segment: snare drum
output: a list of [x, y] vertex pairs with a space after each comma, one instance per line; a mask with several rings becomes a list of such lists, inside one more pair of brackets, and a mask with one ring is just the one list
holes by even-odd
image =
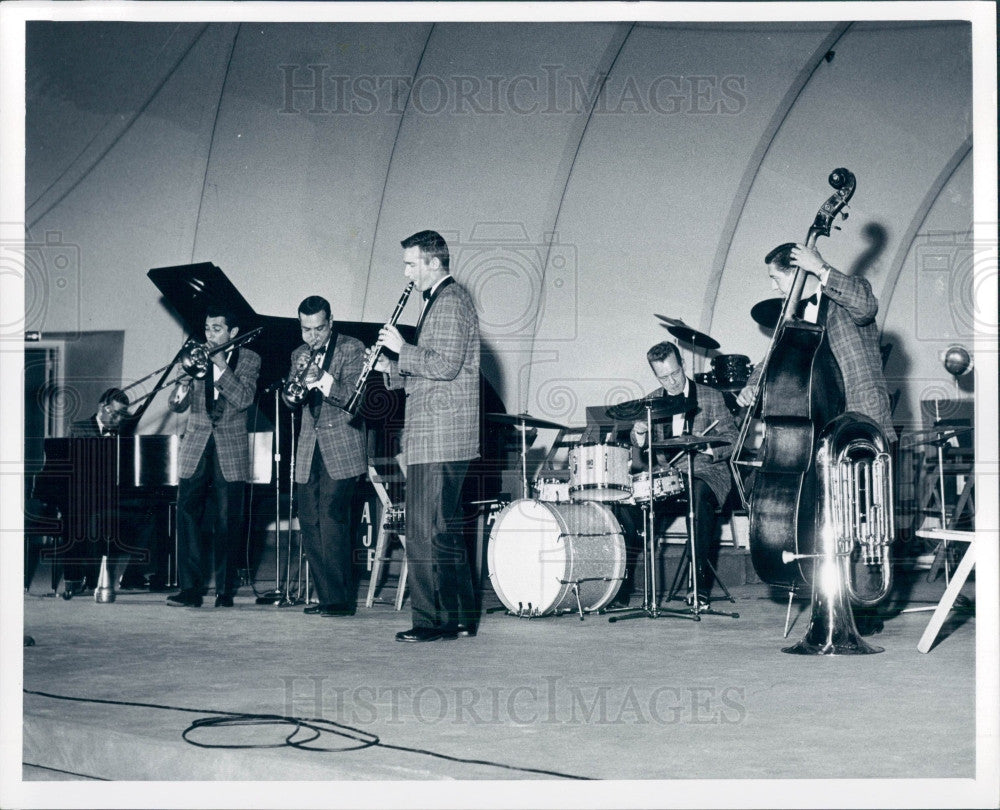
[[636, 473], [632, 477], [632, 498], [635, 503], [642, 503], [649, 502], [652, 494], [652, 500], [656, 501], [677, 496], [683, 493], [685, 489], [684, 478], [680, 472], [674, 469], [654, 471], [651, 487], [649, 472]]
[[627, 499], [631, 493], [632, 482], [629, 472], [630, 462], [630, 445], [618, 443], [582, 443], [573, 446], [569, 452], [570, 480], [569, 492], [572, 499], [576, 501], [617, 501]]
[[568, 481], [563, 481], [556, 478], [547, 478], [543, 479], [536, 479], [534, 483], [534, 489], [537, 500], [545, 502], [563, 503], [567, 503], [571, 501], [570, 492], [570, 485]]
[[585, 611], [597, 611], [607, 605], [619, 590], [625, 572], [625, 544], [621, 527], [608, 506], [592, 502], [559, 504], [521, 498], [511, 503], [498, 515], [489, 539], [488, 552], [489, 577], [494, 590], [507, 609], [521, 617], [543, 616], [577, 609], [573, 586], [577, 586], [581, 608]]

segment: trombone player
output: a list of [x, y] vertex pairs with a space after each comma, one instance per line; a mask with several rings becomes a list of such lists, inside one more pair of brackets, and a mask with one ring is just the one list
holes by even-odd
[[232, 607], [236, 584], [237, 561], [243, 526], [243, 505], [245, 484], [250, 478], [247, 426], [247, 411], [254, 399], [261, 361], [260, 356], [246, 347], [235, 347], [210, 353], [236, 338], [240, 328], [236, 315], [227, 307], [211, 304], [206, 308], [205, 333], [209, 364], [204, 378], [180, 382], [172, 394], [169, 405], [176, 412], [189, 411], [188, 423], [179, 447], [178, 536], [178, 568], [180, 592], [169, 597], [168, 605], [200, 607], [207, 585], [203, 576], [201, 533], [209, 497], [214, 501], [215, 522], [213, 535], [216, 607]]
[[305, 614], [325, 616], [349, 616], [354, 614], [356, 597], [352, 565], [351, 512], [354, 491], [359, 477], [367, 470], [365, 435], [361, 419], [354, 419], [338, 405], [349, 398], [363, 366], [364, 346], [359, 340], [333, 331], [330, 303], [324, 298], [313, 295], [302, 300], [297, 311], [303, 343], [291, 353], [291, 373], [281, 396], [289, 407], [302, 406], [301, 428], [296, 453], [295, 479], [299, 522], [304, 546], [315, 586], [318, 603], [304, 608]]

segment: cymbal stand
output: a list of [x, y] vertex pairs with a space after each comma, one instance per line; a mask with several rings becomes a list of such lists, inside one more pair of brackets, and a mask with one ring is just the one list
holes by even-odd
[[513, 426], [520, 433], [521, 445], [521, 468], [522, 498], [529, 498], [526, 457], [527, 449], [527, 444], [526, 435], [527, 427], [525, 419], [522, 417], [518, 425]]
[[[691, 612], [696, 620], [700, 620], [700, 615], [705, 614], [727, 616], [734, 618], [739, 618], [739, 612], [727, 612], [714, 610], [710, 607], [701, 608], [698, 592], [697, 562], [696, 545], [696, 518], [694, 504], [694, 476], [693, 472], [694, 458], [697, 452], [696, 447], [689, 447], [687, 452], [688, 513], [687, 517], [689, 560], [689, 581], [691, 585], [690, 595], [692, 600], [692, 605], [683, 612]], [[716, 574], [716, 578], [731, 601], [735, 601]], [[707, 559], [706, 562], [715, 575], [715, 570]]]
[[695, 621], [701, 620], [697, 612], [693, 614], [688, 611], [660, 608], [657, 592], [656, 572], [657, 566], [657, 542], [655, 530], [655, 511], [653, 504], [652, 478], [654, 466], [652, 419], [652, 400], [645, 404], [647, 431], [646, 435], [647, 463], [650, 476], [650, 499], [644, 521], [644, 603], [641, 609], [622, 612], [608, 619], [609, 623], [645, 616], [652, 619], [672, 617], [689, 618]]

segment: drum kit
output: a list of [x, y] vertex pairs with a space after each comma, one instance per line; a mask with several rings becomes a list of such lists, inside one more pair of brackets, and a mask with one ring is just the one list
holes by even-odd
[[[568, 481], [557, 477], [535, 478], [533, 494], [529, 489], [527, 469], [528, 431], [535, 428], [569, 430], [565, 425], [526, 414], [487, 413], [487, 420], [511, 426], [520, 434], [521, 498], [505, 506], [497, 516], [488, 543], [489, 576], [494, 590], [509, 613], [528, 618], [576, 612], [582, 621], [585, 613], [604, 611], [616, 595], [625, 576], [625, 535], [610, 505], [619, 504], [638, 506], [644, 511], [645, 560], [656, 560], [654, 503], [679, 499], [691, 488], [694, 455], [709, 447], [727, 444], [711, 437], [683, 436], [647, 444], [647, 472], [631, 473], [632, 445], [614, 441], [575, 443], [568, 451]], [[606, 417], [619, 423], [645, 420], [650, 437], [653, 423], [671, 418], [680, 412], [657, 397], [647, 397], [607, 407]], [[700, 605], [696, 593], [691, 609], [679, 611], [660, 609], [654, 565], [644, 562], [644, 602], [641, 610], [623, 612], [609, 621], [639, 616], [683, 615], [698, 621], [701, 613], [716, 613]], [[750, 359], [743, 355], [716, 355], [707, 383], [725, 392], [738, 392], [746, 383], [751, 370]], [[708, 335], [688, 327], [682, 320], [656, 315], [677, 340], [713, 352], [721, 345]], [[688, 458], [686, 475], [670, 464], [657, 468], [653, 462], [653, 450], [673, 449]], [[687, 498], [691, 581], [696, 589], [693, 504]]]
[[625, 540], [621, 525], [607, 504], [631, 498], [630, 446], [616, 442], [575, 444], [569, 450], [569, 481], [556, 478], [535, 479], [535, 498], [529, 497], [527, 470], [527, 431], [533, 427], [567, 430], [566, 426], [523, 413], [513, 415], [493, 413], [485, 415], [491, 421], [510, 425], [520, 433], [522, 497], [509, 504], [497, 515], [488, 545], [489, 576], [494, 590], [509, 613], [526, 618], [554, 615], [576, 611], [582, 620], [585, 613], [602, 611], [616, 595], [625, 576]]

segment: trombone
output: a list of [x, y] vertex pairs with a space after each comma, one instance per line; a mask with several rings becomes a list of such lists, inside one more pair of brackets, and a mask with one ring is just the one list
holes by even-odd
[[[186, 383], [191, 379], [202, 379], [207, 375], [212, 356], [218, 353], [247, 342], [257, 337], [264, 327], [258, 327], [216, 347], [209, 348], [208, 344], [197, 343], [194, 339], [189, 339], [170, 363], [157, 369], [120, 390], [124, 393], [158, 374], [166, 372], [151, 391], [134, 400], [129, 404], [146, 403], [130, 418], [134, 420], [138, 417], [157, 393], [164, 388], [182, 383]], [[167, 406], [174, 411], [183, 411], [187, 406], [187, 394], [181, 395], [174, 391]], [[179, 362], [182, 369], [174, 378], [164, 382], [163, 380]]]

